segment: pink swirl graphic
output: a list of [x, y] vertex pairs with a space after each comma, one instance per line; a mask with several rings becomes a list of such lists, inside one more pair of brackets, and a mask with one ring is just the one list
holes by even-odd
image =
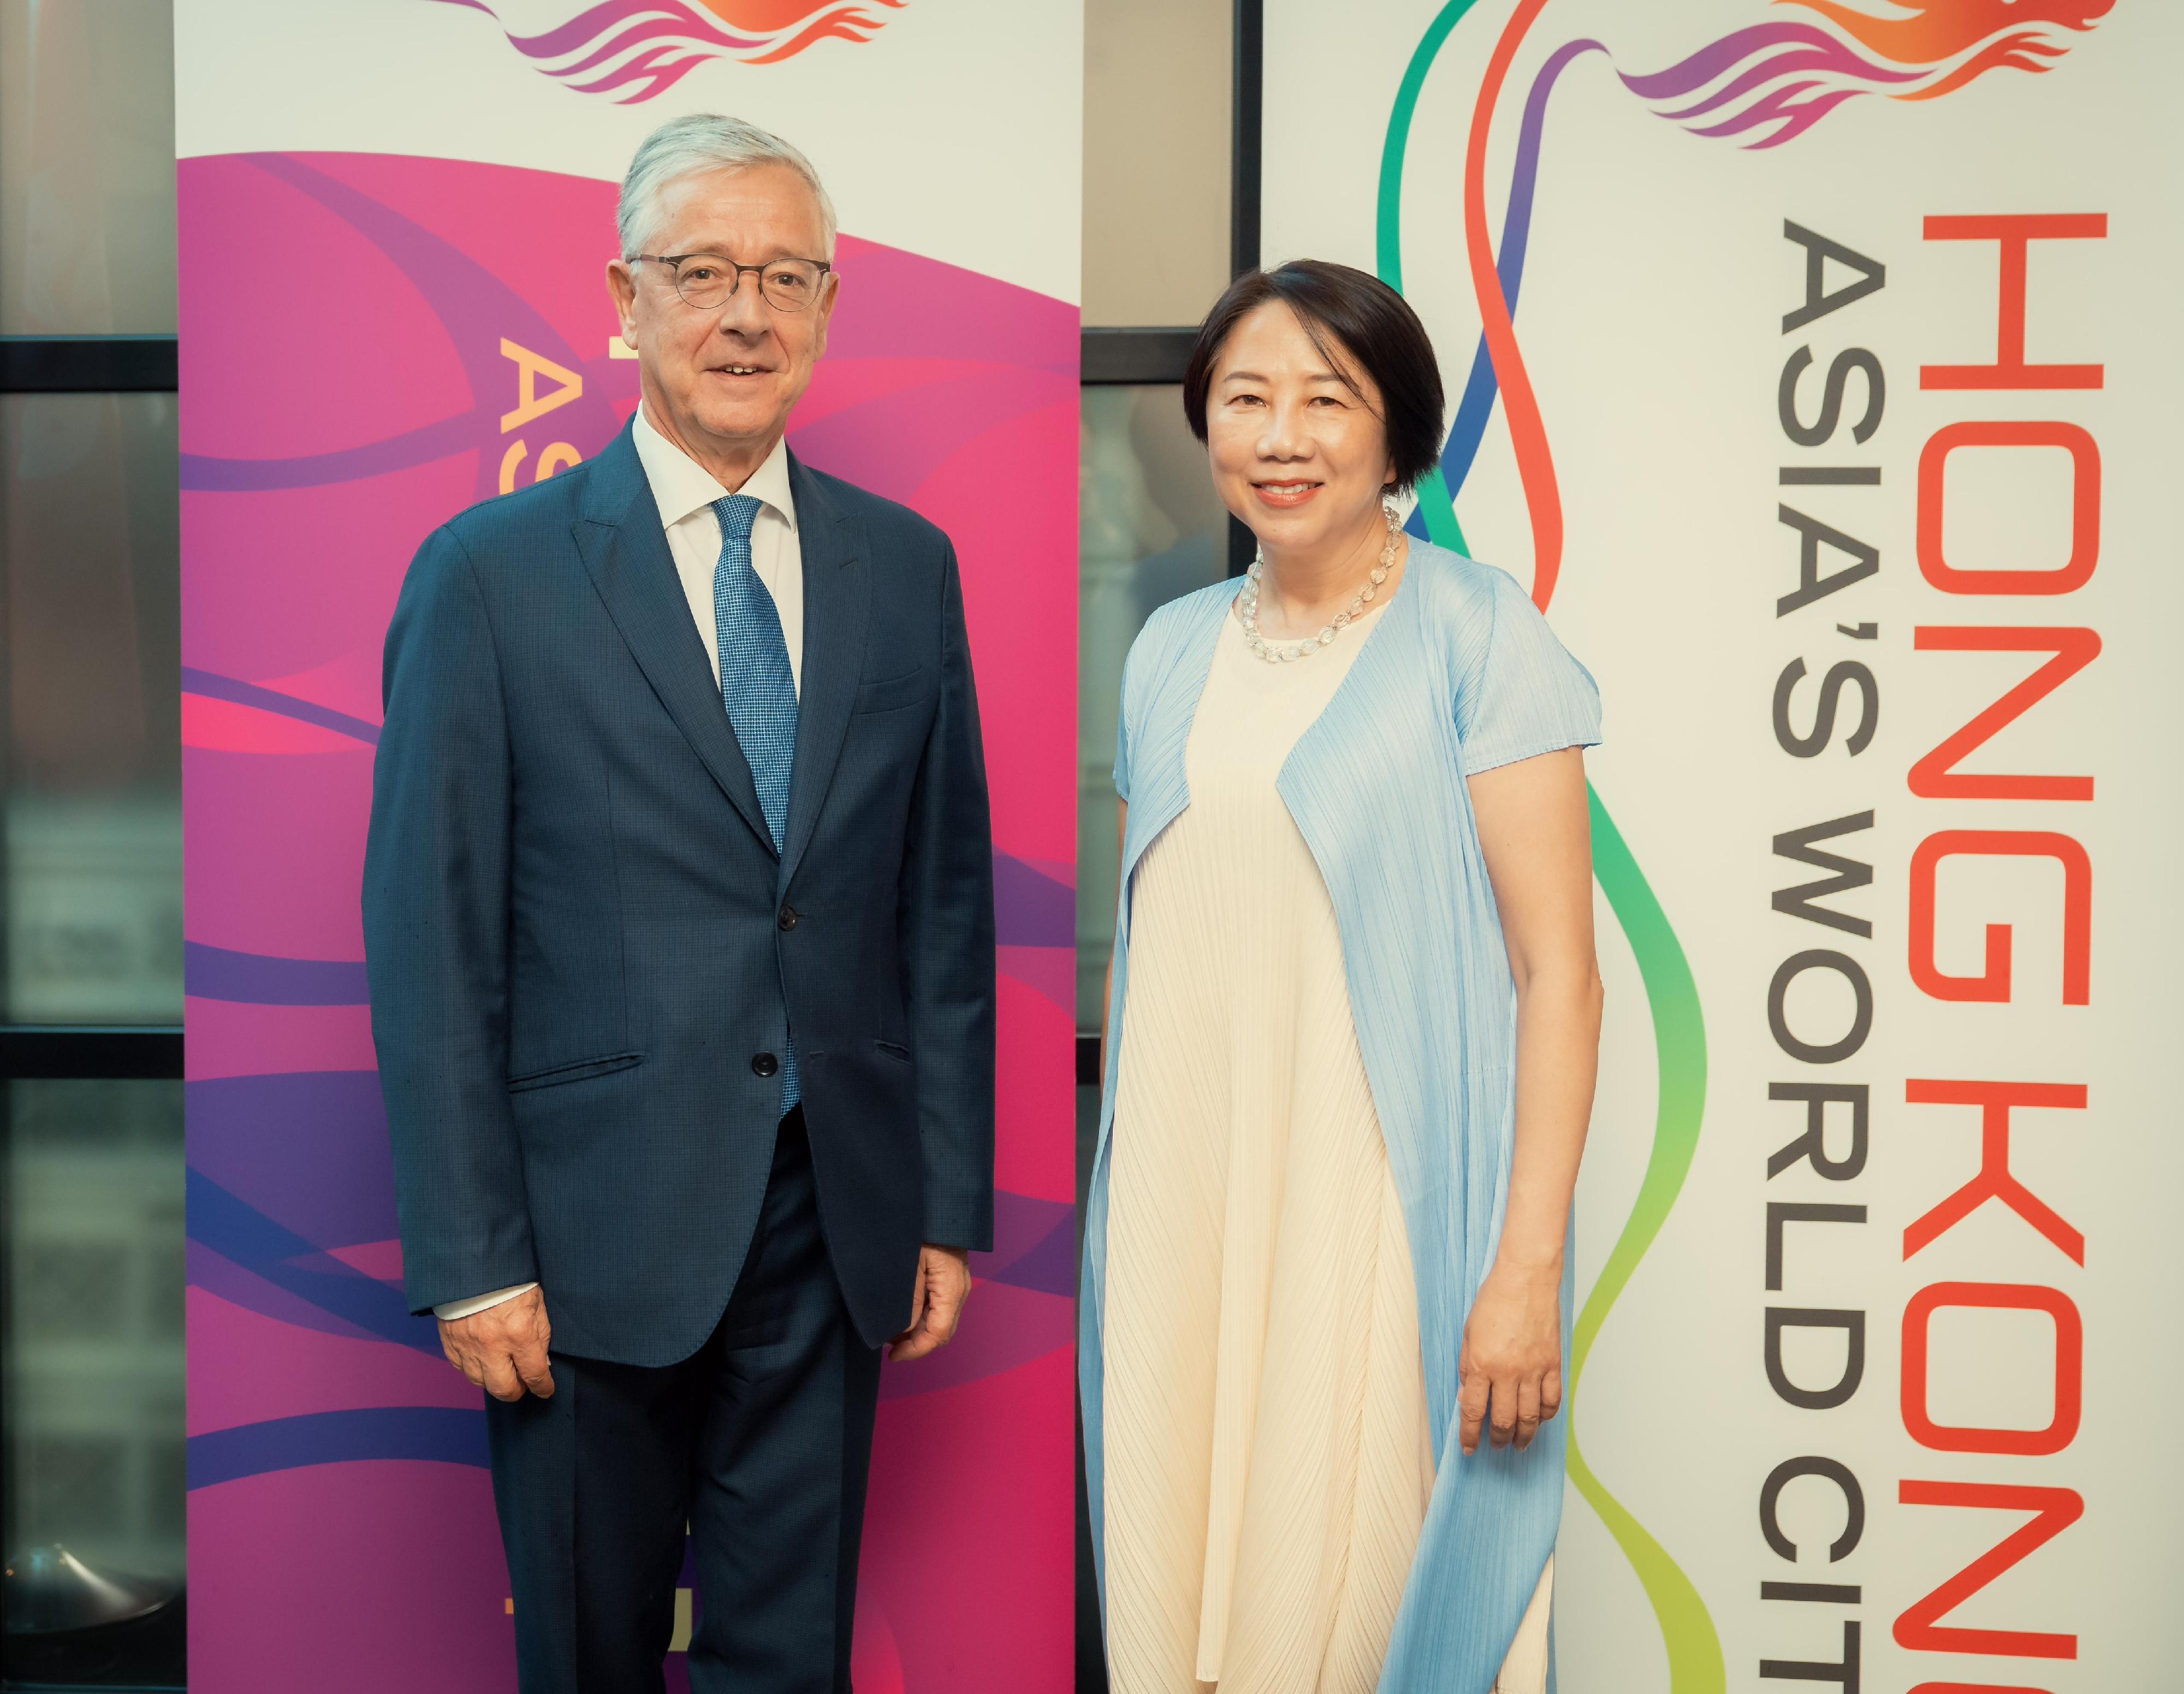
[[[509, 42], [546, 74], [577, 92], [599, 95], [627, 88], [617, 103], [638, 103], [655, 98], [699, 65], [723, 58], [755, 65], [779, 62], [828, 38], [857, 44], [869, 40], [888, 21], [856, 4], [810, 6], [800, 0], [705, 0], [707, 9], [734, 30], [727, 32], [681, 0], [602, 0], [559, 26], [532, 35], [519, 35], [501, 25]], [[482, 12], [498, 25], [503, 21], [486, 0], [432, 0]], [[900, 10], [909, 0], [867, 0], [870, 4]]]

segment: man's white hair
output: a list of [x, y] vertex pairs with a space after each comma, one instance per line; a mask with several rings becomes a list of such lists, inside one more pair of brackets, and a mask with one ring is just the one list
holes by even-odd
[[833, 205], [814, 166], [795, 146], [758, 126], [735, 117], [712, 114], [690, 114], [668, 120], [652, 131], [637, 148], [619, 189], [616, 215], [618, 237], [625, 259], [644, 252], [659, 220], [660, 196], [669, 185], [692, 175], [715, 170], [737, 170], [769, 164], [786, 164], [805, 179], [814, 192], [821, 218], [823, 252], [816, 257], [833, 259], [838, 222]]

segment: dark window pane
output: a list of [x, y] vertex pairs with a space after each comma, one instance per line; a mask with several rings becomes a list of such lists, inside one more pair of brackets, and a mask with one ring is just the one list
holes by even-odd
[[174, 96], [171, 0], [98, 0], [98, 3], [53, 3], [53, 0], [0, 0], [0, 333], [24, 335], [176, 332]]
[[23, 1616], [21, 1574], [58, 1546], [98, 1573], [178, 1593], [184, 1573], [182, 1443], [184, 1439], [182, 1099], [180, 1082], [15, 1081], [6, 1084], [4, 1253], [6, 1324], [4, 1395], [9, 1669], [15, 1672]]
[[1204, 449], [1188, 432], [1178, 385], [1117, 386], [1082, 388], [1080, 483], [1079, 830], [1078, 863], [1078, 1015], [1079, 1029], [1097, 1032], [1104, 1014], [1103, 984], [1113, 933], [1118, 863], [1112, 770], [1121, 675], [1128, 647], [1150, 613], [1162, 604], [1222, 577], [1226, 571], [1226, 514], [1212, 488]]
[[123, 1332], [128, 1314], [125, 1291], [127, 1268], [124, 1261], [99, 1246], [63, 1241], [30, 1243], [18, 1257], [20, 1335], [29, 1340], [106, 1339]]
[[0, 618], [4, 618], [7, 729], [5, 1019], [12, 1023], [179, 1023], [181, 1005], [177, 443], [174, 397], [159, 394], [0, 395], [0, 460], [6, 471], [4, 529], [0, 530]]

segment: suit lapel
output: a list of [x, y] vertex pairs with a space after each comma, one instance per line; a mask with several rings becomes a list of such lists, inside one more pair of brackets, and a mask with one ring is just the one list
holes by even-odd
[[797, 732], [793, 761], [788, 822], [785, 832], [782, 883], [786, 889], [813, 834], [844, 739], [861, 677], [870, 594], [869, 563], [861, 557], [863, 538], [861, 527], [840, 512], [814, 476], [792, 454], [789, 475], [797, 516], [805, 593], [804, 635]]
[[607, 610], [655, 692], [722, 790], [771, 854], [772, 846], [748, 762], [736, 740], [670, 552], [657, 506], [637, 455], [629, 426], [592, 464], [581, 520], [571, 527], [576, 543]]

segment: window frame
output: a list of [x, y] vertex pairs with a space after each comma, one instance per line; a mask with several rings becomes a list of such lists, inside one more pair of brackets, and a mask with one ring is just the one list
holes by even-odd
[[[15, 1081], [184, 1081], [184, 1031], [180, 1024], [0, 1023], [0, 1101]], [[168, 335], [0, 336], [0, 393], [178, 393], [178, 337]], [[0, 1495], [15, 1496], [13, 1445], [0, 1444]], [[6, 1302], [0, 1302], [0, 1357], [13, 1357], [13, 1339]], [[0, 1687], [31, 1686], [9, 1680]], [[4, 1119], [0, 1119], [0, 1135], [9, 1133]]]

